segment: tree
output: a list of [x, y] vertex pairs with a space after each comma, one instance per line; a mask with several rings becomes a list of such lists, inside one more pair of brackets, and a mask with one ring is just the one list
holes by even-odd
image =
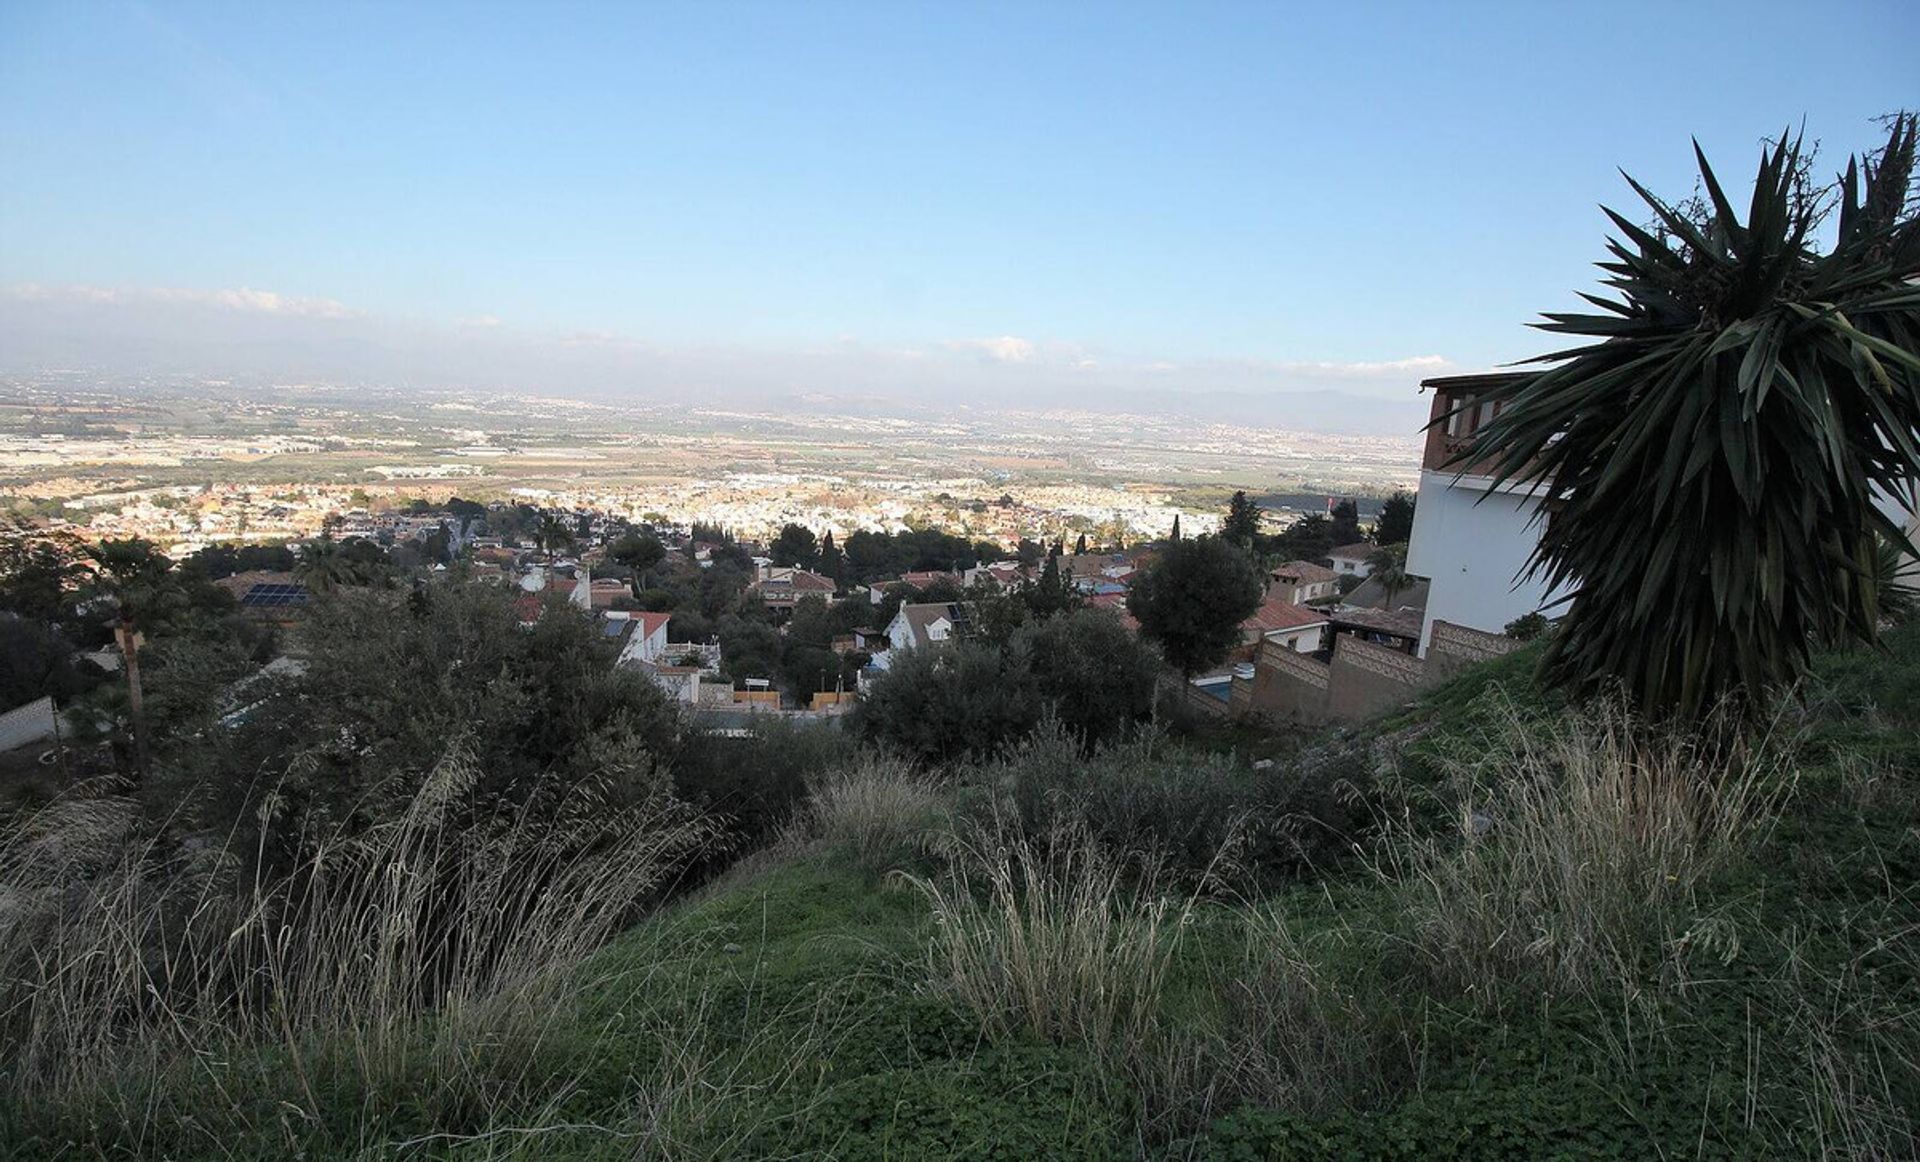
[[574, 530], [566, 520], [547, 513], [541, 513], [535, 532], [536, 545], [547, 555], [549, 562], [553, 561], [560, 550], [573, 545], [575, 538]]
[[769, 555], [775, 565], [811, 568], [819, 559], [820, 549], [811, 530], [799, 524], [785, 524], [769, 548]]
[[1179, 513], [1175, 513], [1171, 533], [1170, 540], [1177, 542], [1182, 539], [1181, 530], [1181, 518]]
[[1330, 547], [1353, 544], [1361, 540], [1357, 505], [1352, 499], [1343, 499], [1334, 505], [1330, 513]]
[[149, 749], [139, 658], [142, 630], [162, 621], [185, 602], [171, 576], [172, 562], [144, 539], [102, 540], [88, 552], [95, 576], [95, 590], [111, 602], [116, 612], [115, 635], [122, 652], [134, 748], [135, 777], [144, 782], [150, 774]]
[[70, 588], [84, 574], [80, 544], [71, 535], [46, 533], [15, 521], [0, 532], [0, 608], [27, 618], [51, 624], [63, 622], [74, 614]]
[[1326, 557], [1335, 544], [1331, 522], [1325, 515], [1316, 513], [1304, 516], [1265, 545], [1271, 550], [1271, 557], [1286, 560], [1316, 561]]
[[1143, 635], [1158, 643], [1166, 660], [1186, 678], [1221, 661], [1240, 639], [1239, 625], [1259, 607], [1263, 591], [1260, 575], [1244, 552], [1221, 536], [1205, 536], [1169, 544], [1156, 564], [1133, 584], [1127, 608], [1140, 623]]
[[1083, 531], [1077, 538], [1074, 550], [1076, 556], [1083, 555], [1088, 552], [1088, 542], [1086, 534]]
[[1375, 524], [1373, 537], [1376, 543], [1381, 545], [1404, 544], [1410, 540], [1415, 513], [1416, 499], [1404, 490], [1396, 490], [1383, 504], [1380, 514]]
[[727, 676], [737, 684], [749, 678], [774, 678], [779, 671], [785, 647], [779, 634], [771, 625], [735, 615], [722, 617], [718, 626], [722, 655], [722, 669]]
[[51, 694], [61, 704], [98, 686], [103, 675], [98, 667], [76, 655], [73, 643], [48, 623], [0, 613], [0, 705], [9, 709]]
[[1506, 637], [1521, 641], [1531, 641], [1541, 636], [1549, 626], [1548, 620], [1540, 611], [1534, 611], [1508, 622], [1503, 631]]
[[1372, 552], [1367, 559], [1369, 578], [1379, 584], [1383, 592], [1381, 608], [1388, 611], [1394, 610], [1393, 598], [1410, 586], [1412, 579], [1406, 570], [1406, 553], [1404, 545], [1383, 545]]
[[608, 556], [614, 562], [631, 571], [630, 583], [637, 600], [644, 585], [650, 582], [651, 573], [664, 559], [666, 552], [664, 545], [653, 535], [629, 533], [616, 540], [609, 548]]
[[806, 594], [795, 605], [786, 628], [787, 639], [791, 642], [824, 648], [829, 647], [836, 630], [835, 620], [825, 599], [820, 594]]
[[1037, 581], [1027, 588], [1024, 596], [1030, 611], [1038, 617], [1048, 617], [1078, 605], [1080, 596], [1070, 574], [1061, 570], [1058, 557], [1049, 555]]
[[1260, 520], [1259, 509], [1247, 496], [1244, 491], [1235, 491], [1230, 500], [1227, 514], [1218, 535], [1244, 549], [1251, 546], [1255, 537], [1259, 534]]
[[487, 508], [482, 504], [455, 496], [449, 499], [443, 507], [450, 514], [462, 522], [486, 518]]
[[1115, 738], [1131, 725], [1150, 719], [1160, 664], [1152, 650], [1107, 610], [1083, 609], [1026, 625], [1014, 636], [1014, 653], [1025, 658], [1038, 696], [1045, 699], [1059, 721], [1090, 746]]
[[340, 543], [329, 536], [324, 535], [299, 549], [293, 573], [296, 580], [313, 593], [320, 594], [328, 593], [339, 587], [356, 583], [357, 577], [353, 564], [341, 550]]
[[[1798, 176], [1806, 159], [1800, 141], [1783, 139], [1763, 152], [1745, 216], [1734, 208], [1698, 146], [1695, 151], [1704, 198], [1689, 215], [1628, 180], [1658, 221], [1652, 231], [1608, 210], [1621, 238], [1609, 239], [1605, 283], [1618, 297], [1584, 296], [1604, 314], [1550, 314], [1540, 327], [1587, 341], [1536, 360], [1551, 366], [1496, 387], [1481, 398], [1497, 410], [1460, 456], [1501, 484], [1524, 483], [1541, 499], [1544, 515], [1530, 573], [1551, 587], [1570, 587], [1565, 614], [1541, 656], [1545, 682], [1583, 694], [1619, 684], [1645, 713], [1698, 716], [1733, 694], [1757, 710], [1763, 693], [1803, 676], [1817, 647], [1842, 639], [1874, 640], [1881, 606], [1874, 562], [1882, 534], [1905, 544], [1904, 534], [1872, 500], [1920, 473], [1920, 226], [1912, 199], [1916, 118], [1901, 114], [1879, 153], [1854, 161], [1826, 195], [1810, 194]], [[1831, 250], [1822, 253], [1813, 234], [1831, 207], [1839, 210]]]
[[895, 652], [890, 668], [867, 686], [846, 725], [862, 737], [882, 742], [915, 759], [931, 763], [992, 754], [1030, 733], [1040, 718], [1043, 703], [1035, 695], [1031, 675], [1012, 650], [960, 639], [934, 647]]
[[818, 571], [823, 575], [839, 583], [844, 581], [845, 563], [841, 553], [834, 541], [833, 534], [830, 529], [821, 538], [818, 566]]

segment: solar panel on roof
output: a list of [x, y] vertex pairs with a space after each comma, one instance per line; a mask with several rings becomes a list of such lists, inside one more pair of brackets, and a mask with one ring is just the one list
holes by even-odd
[[309, 599], [309, 593], [303, 586], [283, 584], [262, 583], [251, 586], [240, 600], [241, 606], [255, 608], [271, 608], [306, 604]]

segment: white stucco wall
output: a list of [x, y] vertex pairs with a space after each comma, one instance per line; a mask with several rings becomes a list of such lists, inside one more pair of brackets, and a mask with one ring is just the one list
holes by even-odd
[[1530, 524], [1535, 505], [1530, 498], [1508, 491], [1483, 499], [1485, 482], [1469, 477], [1456, 482], [1451, 473], [1423, 471], [1408, 553], [1407, 572], [1432, 579], [1419, 648], [1424, 656], [1436, 619], [1499, 634], [1510, 621], [1541, 608], [1559, 596], [1535, 581], [1519, 579], [1537, 539], [1537, 528]]
[[1327, 627], [1324, 623], [1291, 629], [1270, 631], [1264, 635], [1266, 639], [1295, 652], [1312, 653], [1321, 648]]

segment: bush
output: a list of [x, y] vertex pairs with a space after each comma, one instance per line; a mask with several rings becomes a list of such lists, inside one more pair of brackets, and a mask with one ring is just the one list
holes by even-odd
[[1021, 1034], [1088, 1048], [1108, 1064], [1134, 1061], [1157, 1042], [1158, 1015], [1181, 929], [1194, 903], [1157, 892], [1152, 861], [1116, 859], [1084, 833], [1066, 829], [1037, 839], [1009, 829], [987, 827], [958, 849], [946, 877], [914, 880], [933, 911], [936, 924], [928, 967], [932, 981], [976, 1011], [989, 1035], [1001, 1040]]
[[399, 812], [370, 826], [315, 836], [302, 861], [279, 876], [249, 874], [246, 854], [218, 846], [175, 846], [130, 832], [134, 805], [121, 801], [65, 802], [25, 821], [0, 842], [0, 880], [9, 887], [9, 906], [0, 915], [0, 1097], [11, 1111], [92, 1127], [103, 1153], [118, 1134], [144, 1152], [179, 1154], [229, 1148], [236, 1137], [277, 1131], [248, 1122], [261, 1088], [310, 1125], [324, 1117], [313, 1078], [332, 1076], [355, 1093], [392, 1095], [433, 1077], [419, 1096], [436, 1115], [457, 1118], [501, 1100], [541, 1098], [553, 1083], [532, 1055], [557, 1010], [571, 1002], [571, 968], [653, 900], [709, 829], [672, 800], [623, 804], [578, 787], [555, 811], [505, 807], [466, 824], [461, 808], [482, 776], [474, 756], [456, 747], [421, 783]]
[[983, 811], [1003, 813], [1030, 838], [1066, 827], [1080, 828], [1112, 855], [1152, 852], [1170, 874], [1187, 877], [1235, 873], [1270, 882], [1330, 865], [1347, 857], [1373, 818], [1364, 797], [1372, 776], [1364, 745], [1353, 743], [1308, 751], [1292, 764], [1258, 772], [1231, 756], [1182, 748], [1150, 735], [1082, 752], [1077, 740], [1056, 724], [1044, 729], [1004, 759], [971, 772], [968, 778], [992, 789]]
[[935, 841], [946, 822], [946, 804], [938, 786], [929, 778], [915, 773], [904, 762], [870, 757], [844, 772], [824, 774], [816, 780], [805, 813], [807, 835], [825, 846], [846, 855], [863, 870], [874, 874], [909, 861]]
[[1014, 637], [1015, 656], [1025, 658], [1037, 691], [1060, 724], [1090, 746], [1119, 737], [1130, 726], [1150, 720], [1161, 665], [1155, 653], [1108, 611], [1084, 609], [1026, 625]]
[[184, 732], [173, 746], [162, 744], [153, 787], [168, 790], [162, 807], [182, 827], [248, 836], [262, 861], [299, 864], [312, 837], [374, 825], [403, 811], [456, 740], [480, 757], [477, 777], [461, 808], [476, 820], [503, 806], [549, 809], [585, 787], [618, 803], [649, 803], [665, 790], [684, 735], [677, 708], [644, 676], [614, 666], [614, 650], [585, 612], [551, 601], [530, 630], [519, 626], [508, 593], [490, 585], [431, 586], [415, 601], [390, 592], [348, 588], [315, 602], [300, 630], [305, 672], [286, 678], [263, 678], [247, 691], [251, 702], [225, 726]]
[[675, 795], [717, 818], [735, 849], [753, 848], [773, 839], [793, 818], [805, 800], [811, 783], [832, 777], [833, 772], [854, 768], [860, 762], [856, 740], [833, 724], [799, 722], [774, 716], [756, 716], [744, 738], [699, 733], [688, 740], [674, 769]]
[[1003, 646], [965, 639], [926, 649], [895, 651], [891, 669], [869, 685], [850, 723], [863, 737], [884, 743], [920, 761], [935, 762], [992, 755], [1025, 738], [1047, 713], [1088, 747], [1118, 736], [1152, 716], [1159, 665], [1155, 655], [1106, 611], [1081, 610], [1021, 626]]
[[886, 745], [915, 760], [932, 763], [992, 754], [1026, 736], [1039, 720], [1041, 708], [1025, 660], [1005, 651], [969, 641], [952, 641], [937, 647], [894, 652], [889, 671], [870, 683], [848, 720], [848, 728], [863, 738]]
[[1563, 718], [1532, 718], [1501, 698], [1504, 708], [1478, 746], [1449, 760], [1456, 814], [1453, 828], [1436, 836], [1393, 834], [1383, 846], [1379, 871], [1399, 887], [1415, 950], [1440, 990], [1485, 995], [1492, 979], [1552, 990], [1578, 989], [1606, 979], [1637, 981], [1646, 955], [1676, 941], [1692, 945], [1715, 940], [1717, 925], [1699, 909], [1695, 894], [1712, 875], [1725, 869], [1776, 818], [1786, 786], [1784, 751], [1765, 739], [1748, 752], [1730, 751], [1713, 732], [1653, 729], [1608, 702]]

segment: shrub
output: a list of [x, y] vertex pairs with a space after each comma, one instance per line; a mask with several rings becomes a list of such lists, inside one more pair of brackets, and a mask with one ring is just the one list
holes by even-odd
[[1457, 814], [1451, 831], [1434, 837], [1394, 833], [1382, 847], [1380, 871], [1400, 888], [1414, 949], [1442, 990], [1485, 993], [1489, 981], [1528, 981], [1549, 989], [1584, 988], [1604, 979], [1637, 980], [1644, 956], [1671, 944], [1713, 940], [1715, 926], [1696, 911], [1695, 892], [1775, 818], [1785, 789], [1784, 746], [1764, 742], [1744, 753], [1730, 751], [1709, 731], [1650, 728], [1614, 704], [1603, 703], [1578, 714], [1548, 719], [1530, 717], [1499, 699], [1504, 708], [1471, 756], [1450, 758]]
[[991, 755], [1027, 736], [1045, 715], [1051, 715], [1088, 747], [1116, 737], [1152, 717], [1159, 662], [1154, 654], [1107, 611], [1084, 609], [1021, 625], [1006, 641], [964, 640], [929, 649], [896, 652], [890, 671], [869, 685], [851, 724], [865, 737], [881, 741], [917, 759], [932, 762]]
[[1078, 741], [1057, 724], [1043, 727], [1015, 752], [967, 776], [991, 789], [982, 811], [1000, 814], [1030, 838], [1077, 827], [1111, 855], [1151, 852], [1169, 874], [1188, 878], [1236, 872], [1271, 881], [1343, 860], [1373, 818], [1363, 795], [1371, 779], [1364, 746], [1352, 742], [1309, 751], [1290, 764], [1259, 772], [1230, 756], [1179, 747], [1151, 734], [1082, 752]]
[[1013, 652], [967, 641], [952, 641], [938, 647], [896, 652], [888, 671], [870, 684], [848, 720], [848, 727], [864, 738], [886, 744], [914, 760], [933, 763], [991, 754], [1023, 738], [1040, 719], [1041, 706], [1024, 659]]
[[744, 738], [699, 733], [689, 738], [674, 769], [675, 795], [714, 816], [739, 848], [755, 846], [773, 839], [792, 819], [805, 800], [810, 783], [859, 762], [856, 740], [835, 725], [793, 721], [775, 716], [756, 716]]
[[221, 846], [174, 846], [127, 831], [133, 806], [117, 801], [62, 803], [25, 821], [0, 843], [0, 880], [11, 888], [10, 906], [0, 914], [0, 1074], [6, 1106], [145, 1143], [159, 1153], [200, 1152], [243, 1134], [276, 1130], [251, 1124], [245, 1104], [261, 1086], [305, 1124], [323, 1121], [323, 1076], [360, 1093], [392, 1095], [433, 1077], [423, 1100], [431, 1117], [461, 1119], [509, 1098], [539, 1103], [555, 1084], [534, 1053], [557, 1010], [571, 1002], [570, 969], [652, 900], [710, 829], [672, 801], [623, 805], [579, 787], [554, 811], [505, 807], [472, 824], [455, 825], [481, 773], [472, 756], [458, 748], [435, 768], [398, 815], [371, 826], [313, 837], [300, 864], [271, 879], [244, 874], [241, 854]]
[[829, 847], [846, 854], [863, 870], [876, 873], [910, 859], [929, 844], [945, 821], [945, 804], [937, 784], [898, 761], [871, 757], [842, 773], [824, 775], [815, 782], [806, 811], [807, 834]]

